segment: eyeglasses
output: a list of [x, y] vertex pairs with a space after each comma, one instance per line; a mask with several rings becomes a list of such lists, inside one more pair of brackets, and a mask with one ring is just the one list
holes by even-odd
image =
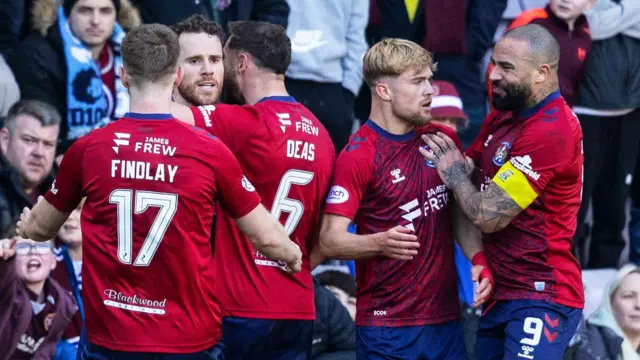
[[23, 243], [25, 242], [16, 244], [16, 253], [20, 255], [26, 255], [30, 253], [33, 248], [33, 254], [45, 255], [51, 253], [53, 249], [51, 244], [45, 243]]

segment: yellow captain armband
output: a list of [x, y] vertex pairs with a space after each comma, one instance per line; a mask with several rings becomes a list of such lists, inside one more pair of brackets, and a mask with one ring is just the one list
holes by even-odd
[[512, 162], [507, 162], [500, 168], [492, 180], [515, 201], [522, 209], [525, 209], [539, 196], [529, 183], [524, 173], [513, 166]]

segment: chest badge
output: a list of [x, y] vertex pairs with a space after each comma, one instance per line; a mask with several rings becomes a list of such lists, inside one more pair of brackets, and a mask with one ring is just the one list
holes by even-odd
[[498, 166], [503, 166], [509, 154], [509, 150], [511, 149], [511, 144], [507, 142], [502, 142], [498, 148], [497, 149], [495, 154], [493, 158], [493, 163]]

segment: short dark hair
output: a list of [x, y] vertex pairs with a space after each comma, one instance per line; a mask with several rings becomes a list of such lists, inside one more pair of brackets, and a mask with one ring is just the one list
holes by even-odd
[[143, 24], [131, 30], [125, 37], [122, 43], [121, 50], [123, 63], [132, 83], [139, 85], [143, 83], [156, 83], [164, 80], [177, 71], [180, 52], [178, 37], [175, 32], [165, 25], [157, 24]]
[[51, 126], [60, 125], [61, 121], [61, 116], [55, 107], [43, 101], [30, 99], [31, 100], [21, 100], [11, 106], [4, 121], [4, 127], [8, 129], [11, 133], [15, 127], [16, 118], [21, 115], [27, 115], [32, 117], [39, 121], [42, 126]]
[[256, 65], [262, 68], [269, 69], [278, 74], [285, 74], [291, 61], [291, 42], [285, 30], [282, 26], [270, 23], [257, 21], [237, 21], [229, 24], [229, 38], [227, 42], [228, 47], [233, 50], [247, 52], [254, 58]]
[[349, 296], [354, 297], [356, 290], [356, 286], [355, 279], [350, 275], [341, 271], [335, 270], [328, 270], [322, 272], [316, 276], [320, 284], [324, 286], [332, 286], [342, 290]]
[[222, 27], [218, 24], [216, 22], [205, 19], [201, 14], [195, 14], [175, 24], [171, 25], [171, 29], [179, 36], [184, 33], [191, 33], [195, 34], [200, 33], [205, 33], [218, 38], [223, 45], [226, 40], [226, 34]]
[[503, 38], [509, 38], [525, 42], [528, 44], [532, 60], [537, 61], [537, 65], [544, 64], [549, 64], [552, 68], [557, 69], [560, 57], [560, 46], [558, 42], [551, 32], [544, 27], [538, 24], [527, 24], [513, 29], [504, 34]]

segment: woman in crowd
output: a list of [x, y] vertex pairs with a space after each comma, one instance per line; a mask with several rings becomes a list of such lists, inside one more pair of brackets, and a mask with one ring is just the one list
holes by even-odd
[[565, 360], [640, 360], [639, 350], [640, 346], [640, 267], [633, 265], [627, 265], [620, 269], [616, 276], [606, 287], [602, 304], [579, 328], [573, 345], [569, 348], [565, 356]]

